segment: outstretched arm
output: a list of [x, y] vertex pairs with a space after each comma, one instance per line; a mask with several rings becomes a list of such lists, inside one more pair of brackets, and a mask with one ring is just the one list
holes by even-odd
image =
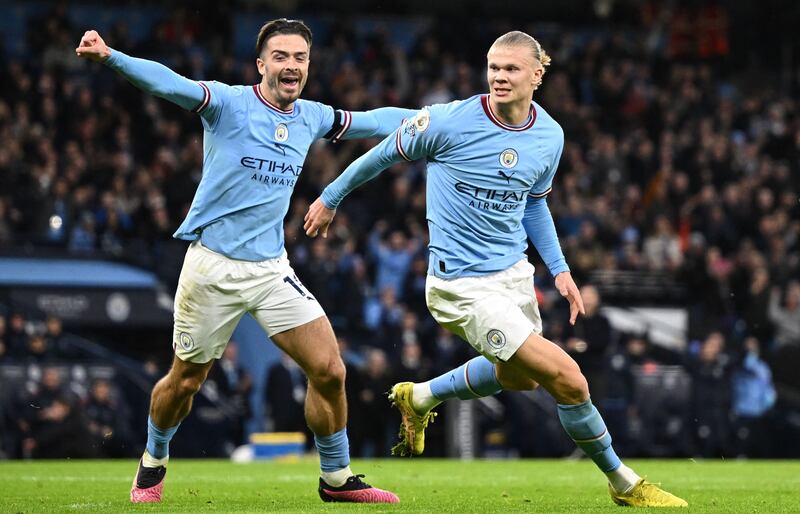
[[415, 117], [408, 119], [388, 137], [356, 160], [336, 179], [324, 189], [321, 195], [310, 207], [305, 217], [304, 228], [308, 236], [314, 237], [319, 233], [326, 237], [328, 227], [335, 215], [335, 210], [344, 197], [353, 190], [376, 176], [385, 169], [398, 162], [415, 160], [432, 155], [444, 144], [445, 138], [435, 127], [427, 110], [423, 109]]
[[335, 110], [332, 114], [332, 120], [328, 122], [330, 127], [322, 137], [330, 140], [335, 143], [343, 139], [353, 139], [377, 137], [383, 138], [394, 132], [404, 120], [412, 117], [418, 112], [415, 110], [392, 107], [385, 107], [363, 112], [354, 112], [342, 110]]
[[355, 189], [373, 178], [392, 165], [403, 160], [396, 148], [395, 135], [391, 135], [349, 165], [341, 175], [325, 188], [319, 198], [310, 206], [305, 218], [304, 228], [308, 236], [315, 237], [320, 233], [323, 237], [327, 237], [327, 230], [335, 215], [336, 208], [346, 195]]
[[198, 112], [204, 108], [210, 99], [210, 93], [206, 85], [188, 79], [157, 62], [131, 57], [117, 50], [111, 50], [95, 30], [85, 32], [76, 50], [78, 56], [97, 62], [103, 63], [120, 74], [137, 87], [149, 93], [170, 101], [185, 109]]

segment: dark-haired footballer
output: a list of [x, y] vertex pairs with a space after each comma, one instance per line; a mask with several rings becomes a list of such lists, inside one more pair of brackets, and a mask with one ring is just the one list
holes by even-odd
[[96, 31], [86, 31], [76, 51], [77, 55], [106, 65], [143, 90], [200, 114], [204, 129], [203, 174], [188, 215], [173, 237], [192, 241], [186, 255], [175, 298], [173, 345], [175, 356], [170, 372], [154, 386], [150, 405], [147, 444], [131, 489], [131, 502], [160, 502], [171, 439], [190, 410], [193, 396], [199, 391], [215, 359], [219, 359], [242, 315], [250, 312], [272, 340], [304, 369], [309, 381], [304, 417], [314, 434], [322, 468], [318, 492], [323, 501], [398, 503], [397, 495], [369, 486], [350, 470], [349, 445], [346, 431], [347, 407], [344, 390], [345, 370], [332, 328], [321, 306], [295, 275], [284, 249], [283, 221], [311, 142], [323, 137], [335, 141], [348, 138], [385, 137], [416, 111], [388, 107], [367, 112], [336, 111], [325, 104], [298, 99], [307, 79], [312, 38], [310, 29], [301, 21], [280, 19], [267, 22], [259, 32], [256, 48], [261, 83], [250, 86], [229, 86], [219, 82], [192, 81], [155, 62], [134, 58], [108, 47]]

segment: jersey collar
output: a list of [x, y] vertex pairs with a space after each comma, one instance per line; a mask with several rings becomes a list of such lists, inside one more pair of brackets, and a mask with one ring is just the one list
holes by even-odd
[[294, 108], [294, 104], [292, 104], [292, 108], [288, 110], [281, 109], [266, 99], [261, 92], [258, 83], [252, 86], [255, 94], [260, 101], [269, 108], [279, 113], [284, 114], [291, 114]]
[[537, 114], [532, 102], [528, 121], [523, 126], [515, 126], [504, 123], [493, 113], [489, 99], [489, 95], [481, 95], [481, 104], [486, 115], [493, 123], [506, 130], [518, 132], [526, 130], [532, 127], [535, 123]]

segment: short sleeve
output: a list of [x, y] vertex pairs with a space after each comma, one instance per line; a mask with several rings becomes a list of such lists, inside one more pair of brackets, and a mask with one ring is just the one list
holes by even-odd
[[564, 140], [563, 130], [559, 126], [557, 137], [554, 137], [554, 142], [553, 146], [554, 152], [547, 169], [537, 180], [529, 192], [529, 196], [533, 198], [542, 198], [547, 196], [552, 190], [552, 183], [560, 161], [563, 150]]
[[215, 81], [199, 81], [198, 83], [202, 88], [204, 92], [204, 98], [192, 111], [198, 113], [201, 117], [205, 126], [208, 128], [213, 129], [218, 122], [227, 102], [230, 100], [232, 87], [226, 84]]
[[405, 120], [396, 131], [394, 136], [396, 150], [400, 157], [408, 162], [427, 157], [432, 158], [446, 147], [448, 138], [447, 128], [445, 124], [446, 120], [438, 106], [422, 108], [416, 115]]

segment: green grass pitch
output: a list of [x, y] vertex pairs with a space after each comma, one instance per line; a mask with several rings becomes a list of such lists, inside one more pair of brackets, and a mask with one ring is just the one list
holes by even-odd
[[[518, 460], [469, 461], [412, 459], [366, 460], [353, 462], [354, 471], [367, 474], [367, 483], [395, 491], [402, 498], [399, 505], [323, 504], [316, 493], [317, 460], [309, 459], [294, 463], [264, 462], [237, 464], [221, 460], [176, 460], [170, 464], [166, 480], [164, 502], [156, 505], [133, 505], [128, 502], [128, 492], [136, 464], [132, 461], [66, 461], [0, 462], [0, 513], [103, 512], [188, 512], [253, 512], [388, 512], [405, 513], [612, 512], [621, 509], [612, 503], [605, 490], [605, 481], [590, 461]], [[692, 512], [767, 512], [771, 514], [800, 511], [800, 461], [670, 461], [642, 460], [626, 462], [639, 472], [687, 500]]]

